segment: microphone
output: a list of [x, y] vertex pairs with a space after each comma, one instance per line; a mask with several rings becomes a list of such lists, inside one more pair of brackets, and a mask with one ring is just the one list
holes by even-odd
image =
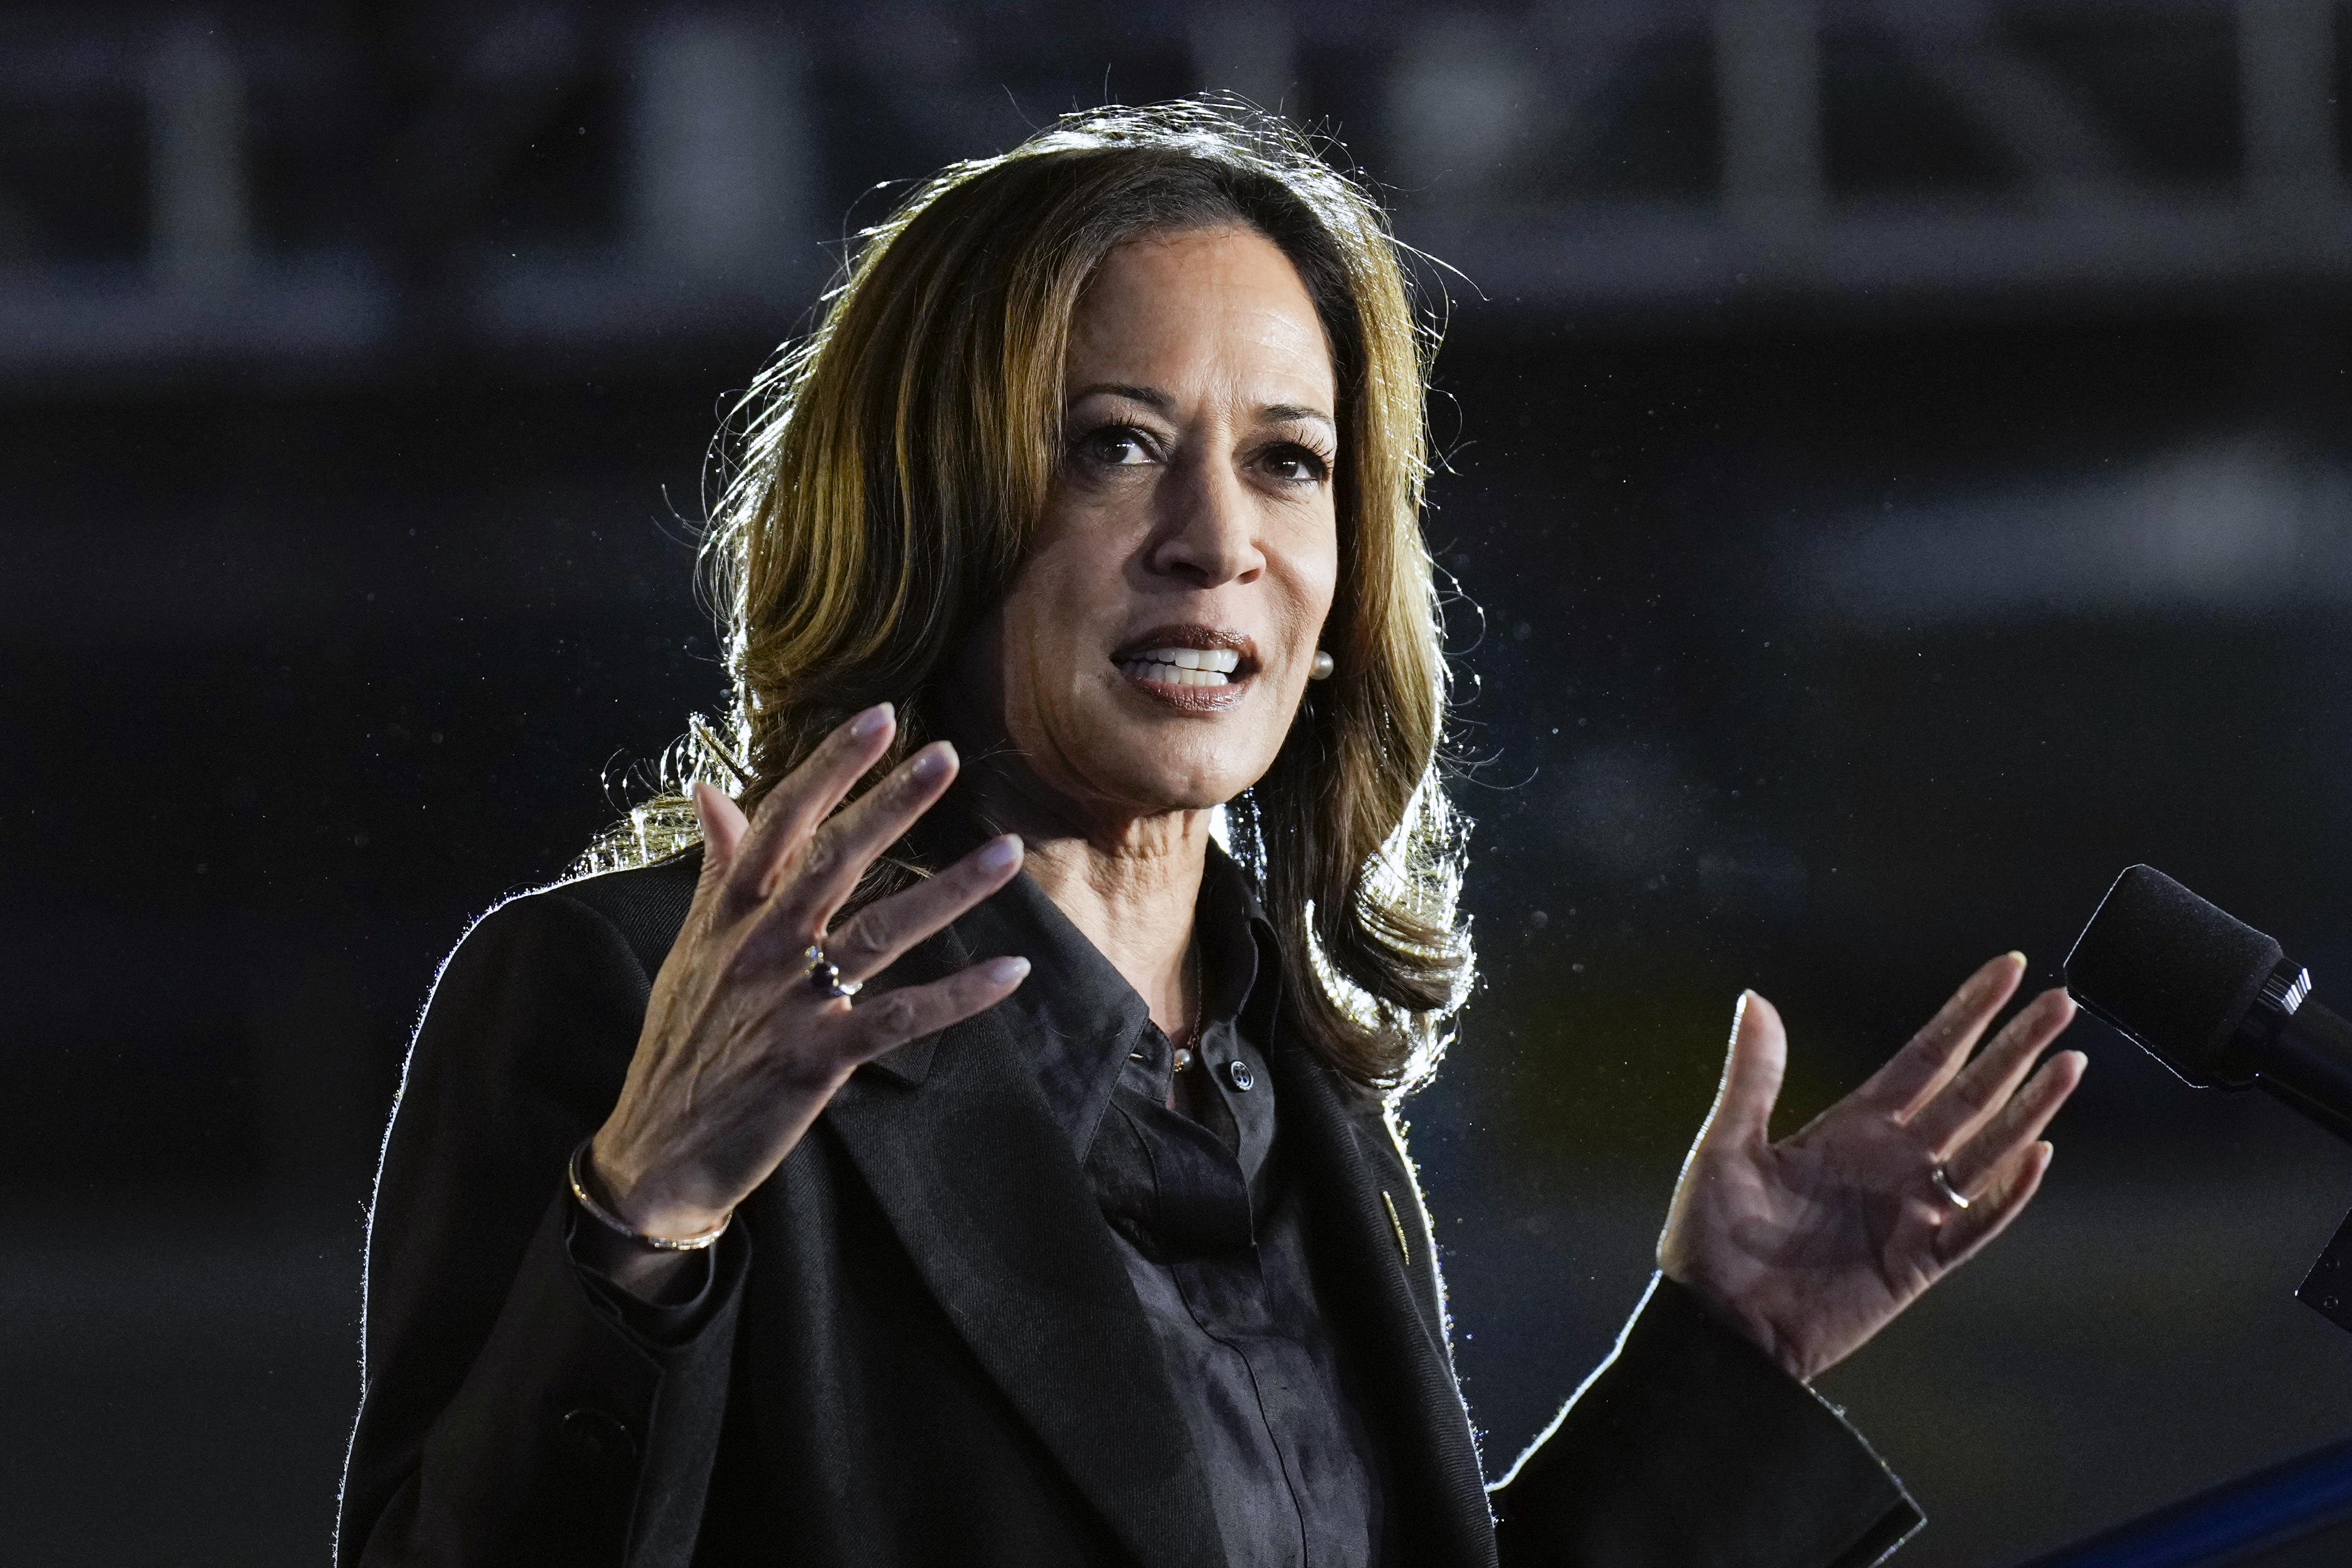
[[[2135, 865], [2120, 874], [2069, 954], [2063, 972], [2068, 990], [2084, 1009], [2116, 1027], [2191, 1086], [2235, 1090], [2259, 1085], [2340, 1137], [2352, 1141], [2352, 1024], [2310, 999], [2311, 977], [2270, 936], [2245, 924], [2149, 866]], [[2348, 1215], [2294, 1294], [2338, 1328], [2352, 1331], [2352, 1215]]]
[[2191, 1086], [2237, 1091], [2259, 1085], [2340, 1137], [2352, 1141], [2352, 1024], [2310, 999], [2311, 977], [2272, 937], [2237, 920], [2150, 866], [2135, 865], [2120, 874], [2069, 954], [2063, 972], [2067, 989], [2085, 1011], [2113, 1026]]

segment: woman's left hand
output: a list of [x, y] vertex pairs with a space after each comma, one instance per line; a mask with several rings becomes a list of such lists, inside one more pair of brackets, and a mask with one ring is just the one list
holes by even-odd
[[[2077, 1051], [2057, 1053], [2027, 1079], [2035, 1060], [2072, 1019], [2074, 1005], [2062, 989], [2042, 993], [1970, 1059], [1978, 1040], [2022, 979], [2023, 959], [2012, 953], [1991, 960], [1967, 981], [1940, 1012], [1866, 1083], [1781, 1143], [1769, 1142], [1768, 1123], [1783, 1078], [1787, 1036], [1775, 1008], [1751, 991], [1741, 997], [1720, 1092], [1683, 1170], [1658, 1251], [1662, 1271], [1695, 1292], [1714, 1315], [1766, 1350], [1794, 1376], [1807, 1381], [1843, 1359], [2013, 1220], [2035, 1192], [2052, 1155], [2038, 1135], [2078, 1083], [2087, 1059]], [[1956, 1205], [1935, 1184], [1937, 1168], [1967, 1205]]]

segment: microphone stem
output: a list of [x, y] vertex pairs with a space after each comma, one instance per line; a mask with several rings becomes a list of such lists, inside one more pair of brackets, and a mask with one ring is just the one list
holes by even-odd
[[2352, 1024], [2323, 1006], [2307, 1002], [2282, 1021], [2271, 1038], [2254, 1052], [2263, 1087], [2337, 1136], [2352, 1142]]

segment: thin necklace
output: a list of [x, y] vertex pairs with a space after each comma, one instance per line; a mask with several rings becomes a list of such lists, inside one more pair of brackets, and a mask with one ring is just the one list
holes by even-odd
[[1176, 1047], [1173, 1052], [1173, 1070], [1180, 1073], [1190, 1065], [1199, 1031], [1202, 1002], [1199, 945], [1196, 939], [1188, 945], [1189, 972], [1191, 976], [1192, 994], [1189, 1023], [1182, 1045]]

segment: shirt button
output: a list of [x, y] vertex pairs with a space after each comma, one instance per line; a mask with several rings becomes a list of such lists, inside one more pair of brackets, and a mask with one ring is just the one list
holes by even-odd
[[1255, 1076], [1251, 1068], [1245, 1061], [1236, 1058], [1227, 1064], [1227, 1078], [1234, 1089], [1245, 1092], [1254, 1087]]
[[588, 1468], [609, 1475], [625, 1471], [634, 1465], [637, 1457], [636, 1439], [625, 1422], [606, 1412], [593, 1408], [578, 1408], [564, 1415], [559, 1426], [562, 1447]]

